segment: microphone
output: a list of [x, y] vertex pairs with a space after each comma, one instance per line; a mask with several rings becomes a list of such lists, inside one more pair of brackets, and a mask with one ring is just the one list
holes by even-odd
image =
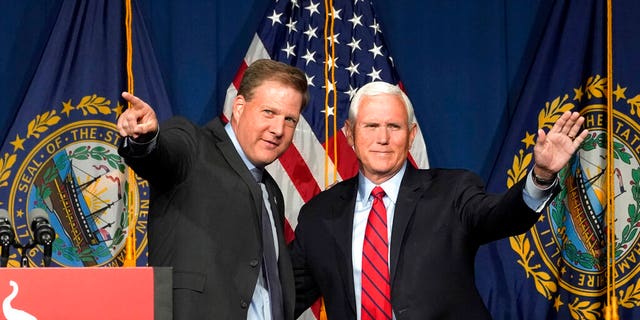
[[8, 262], [10, 247], [15, 241], [15, 235], [11, 225], [8, 211], [5, 209], [0, 209], [0, 243], [2, 252], [0, 256], [0, 267], [6, 267]]
[[45, 268], [50, 265], [52, 253], [52, 244], [55, 239], [56, 234], [55, 231], [50, 224], [48, 220], [48, 215], [43, 209], [39, 208], [34, 208], [31, 212], [31, 231], [33, 232], [35, 241], [38, 244], [43, 245], [44, 249], [44, 255], [43, 260]]

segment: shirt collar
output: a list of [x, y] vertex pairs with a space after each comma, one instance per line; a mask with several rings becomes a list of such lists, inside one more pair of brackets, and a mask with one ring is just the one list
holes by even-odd
[[[394, 204], [396, 202], [399, 192], [400, 185], [406, 169], [407, 162], [405, 161], [400, 170], [396, 174], [386, 181], [380, 184], [380, 186], [385, 192], [386, 196], [390, 198]], [[358, 188], [357, 201], [362, 202], [367, 202], [371, 193], [371, 192], [376, 185], [363, 175], [360, 170], [358, 177]]]
[[[228, 122], [225, 126], [224, 128], [228, 135], [236, 150], [237, 151], [246, 167], [251, 171], [255, 168], [257, 168], [253, 163], [250, 162], [239, 143], [230, 122]], [[259, 168], [258, 169], [263, 170]]]

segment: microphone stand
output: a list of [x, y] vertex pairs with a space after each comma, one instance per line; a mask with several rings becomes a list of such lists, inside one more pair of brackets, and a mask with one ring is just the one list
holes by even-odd
[[0, 219], [0, 243], [2, 251], [0, 255], [0, 267], [4, 268], [8, 264], [10, 248], [15, 241], [15, 235], [8, 221], [10, 221], [5, 216]]
[[14, 244], [15, 248], [20, 251], [21, 258], [20, 261], [20, 267], [29, 267], [29, 263], [28, 256], [29, 251], [36, 246], [36, 243], [31, 240], [29, 240], [28, 244], [24, 247], [20, 242], [16, 241]]
[[7, 266], [8, 262], [8, 258], [10, 247], [11, 246], [6, 245], [2, 245], [1, 249], [2, 251], [0, 259], [0, 267], [4, 268], [5, 267]]
[[[28, 257], [29, 255], [29, 251], [35, 247], [37, 243], [31, 240], [29, 240], [28, 244], [24, 246], [20, 243], [16, 241], [13, 245], [20, 253], [21, 258], [20, 259], [20, 267], [29, 267], [29, 261]], [[44, 267], [49, 267], [51, 262], [51, 245], [44, 245], [45, 254], [43, 257], [43, 263]]]

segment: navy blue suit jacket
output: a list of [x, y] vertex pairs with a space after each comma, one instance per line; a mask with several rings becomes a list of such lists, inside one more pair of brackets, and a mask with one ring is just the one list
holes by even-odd
[[[523, 200], [524, 179], [502, 195], [486, 194], [481, 179], [469, 171], [437, 169], [418, 170], [408, 165], [400, 187], [394, 215], [390, 253], [391, 300], [396, 319], [490, 319], [489, 314], [475, 286], [474, 277], [474, 259], [479, 246], [490, 241], [526, 232], [537, 221], [539, 214], [529, 208]], [[296, 316], [302, 312], [320, 296], [324, 297], [328, 319], [356, 319], [352, 258], [352, 227], [358, 179], [355, 177], [340, 183], [316, 196], [301, 209], [291, 250], [296, 286]]]

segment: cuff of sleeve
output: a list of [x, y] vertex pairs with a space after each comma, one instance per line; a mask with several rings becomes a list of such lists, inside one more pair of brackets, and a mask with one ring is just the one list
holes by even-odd
[[550, 185], [544, 188], [537, 186], [533, 181], [532, 172], [529, 172], [526, 179], [526, 183], [523, 192], [523, 197], [527, 205], [533, 210], [540, 212], [547, 204], [551, 200], [551, 196], [553, 192], [553, 188], [558, 184], [558, 178]]
[[558, 178], [556, 177], [553, 183], [547, 186], [543, 187], [535, 184], [533, 180], [533, 170], [530, 170], [527, 176], [526, 186], [525, 187], [533, 198], [541, 198], [549, 194], [552, 189], [558, 184]]
[[128, 150], [128, 155], [135, 158], [143, 157], [150, 154], [155, 148], [157, 144], [159, 129], [158, 129], [153, 137], [152, 137], [146, 141], [141, 142], [135, 140], [130, 137], [125, 137], [123, 147]]

